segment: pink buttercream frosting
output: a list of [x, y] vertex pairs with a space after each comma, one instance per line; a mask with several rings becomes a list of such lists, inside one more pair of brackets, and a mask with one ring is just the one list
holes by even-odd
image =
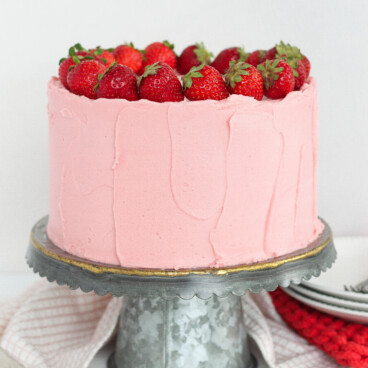
[[49, 237], [57, 246], [70, 253], [89, 260], [127, 267], [170, 269], [225, 266], [254, 263], [293, 252], [306, 246], [321, 233], [323, 226], [317, 217], [316, 196], [317, 132], [317, 94], [315, 81], [311, 78], [300, 91], [291, 92], [285, 99], [256, 101], [252, 98], [235, 95], [221, 101], [207, 101], [171, 103], [157, 103], [146, 100], [135, 101], [99, 99], [93, 100], [72, 94], [54, 77], [48, 84], [50, 148], [50, 213], [47, 231]]

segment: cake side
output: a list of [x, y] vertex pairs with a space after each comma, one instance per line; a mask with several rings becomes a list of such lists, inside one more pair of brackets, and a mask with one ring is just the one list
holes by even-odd
[[169, 103], [159, 104], [145, 100], [134, 101], [101, 99], [93, 100], [74, 95], [65, 89], [57, 79], [51, 79], [48, 89], [49, 102], [50, 160], [50, 216], [47, 232], [50, 240], [67, 252], [90, 260], [128, 267], [176, 269], [183, 268], [226, 266], [257, 262], [292, 252], [302, 248], [315, 239], [322, 230], [322, 225], [317, 217], [316, 200], [317, 113], [316, 83], [312, 78], [298, 91], [292, 92], [282, 100], [257, 100], [233, 94], [227, 100]]

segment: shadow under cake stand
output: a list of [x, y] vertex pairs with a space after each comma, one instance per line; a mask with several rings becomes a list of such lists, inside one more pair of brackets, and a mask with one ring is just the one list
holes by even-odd
[[98, 295], [111, 294], [116, 297], [125, 296], [120, 314], [120, 321], [115, 353], [109, 359], [108, 368], [256, 368], [256, 362], [250, 352], [247, 339], [248, 335], [244, 324], [241, 298], [247, 291], [258, 292], [262, 290], [273, 291], [279, 286], [286, 287], [291, 283], [298, 283], [313, 276], [317, 276], [331, 266], [336, 257], [331, 231], [327, 223], [322, 220], [325, 226], [322, 234], [314, 241], [301, 251], [266, 262], [240, 266], [214, 269], [170, 270], [131, 269], [95, 263], [71, 255], [58, 248], [46, 237], [47, 216], [34, 225], [26, 257], [30, 267], [51, 282], [55, 281], [60, 285], [67, 285], [73, 289], [79, 288], [84, 292], [94, 291]]

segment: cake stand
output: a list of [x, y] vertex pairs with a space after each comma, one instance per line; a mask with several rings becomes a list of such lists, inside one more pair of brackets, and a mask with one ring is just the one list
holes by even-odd
[[95, 263], [68, 254], [51, 243], [46, 234], [48, 218], [44, 217], [34, 226], [26, 257], [30, 267], [51, 282], [55, 281], [61, 285], [67, 285], [74, 289], [80, 288], [84, 292], [94, 291], [98, 295], [111, 294], [116, 297], [124, 296], [115, 352], [109, 359], [109, 368], [245, 368], [256, 367], [256, 363], [249, 350], [247, 339], [248, 335], [244, 325], [241, 298], [247, 291], [256, 292], [263, 290], [271, 291], [280, 286], [284, 287], [318, 275], [332, 265], [336, 257], [331, 230], [325, 221], [323, 233], [316, 240], [301, 251], [266, 262], [225, 268], [176, 270], [138, 269], [131, 269]]

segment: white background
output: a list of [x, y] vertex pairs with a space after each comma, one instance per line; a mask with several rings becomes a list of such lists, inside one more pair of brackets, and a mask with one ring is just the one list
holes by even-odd
[[0, 271], [26, 271], [24, 256], [31, 226], [48, 212], [48, 133], [46, 107], [46, 84], [51, 75], [57, 75], [58, 60], [65, 55], [70, 45], [79, 42], [88, 47], [99, 45], [109, 47], [131, 40], [141, 49], [151, 42], [167, 39], [175, 43], [177, 53], [193, 42], [204, 41], [207, 47], [215, 53], [226, 47], [244, 45], [247, 51], [259, 48], [270, 48], [281, 39], [299, 46], [312, 62], [312, 75], [317, 79], [319, 87], [320, 135], [318, 194], [319, 212], [331, 225], [336, 235], [368, 235], [368, 28], [367, 24], [368, 0], [311, 0], [305, 1], [285, 0], [249, 1], [187, 0], [183, 1], [167, 0], [146, 1], [70, 0], [8, 1], [0, 0], [0, 209]]

